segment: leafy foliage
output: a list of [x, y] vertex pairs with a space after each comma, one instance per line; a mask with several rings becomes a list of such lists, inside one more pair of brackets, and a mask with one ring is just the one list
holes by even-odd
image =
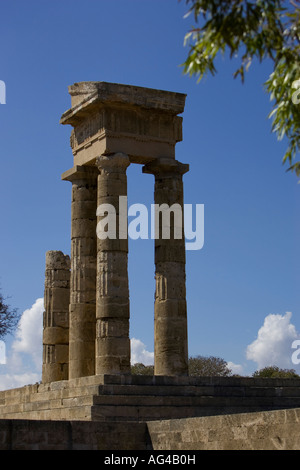
[[147, 366], [141, 363], [137, 363], [131, 366], [131, 373], [135, 375], [153, 375], [154, 373], [154, 367], [153, 365]]
[[[214, 356], [203, 356], [199, 355], [194, 357], [190, 357], [188, 362], [189, 368], [189, 375], [202, 377], [219, 376], [225, 377], [232, 376], [232, 372], [227, 363], [224, 359]], [[294, 369], [282, 369], [277, 366], [271, 366], [255, 371], [252, 375], [253, 377], [280, 378], [299, 378], [300, 376], [296, 373]], [[135, 375], [154, 375], [154, 365], [146, 366], [141, 363], [136, 363], [131, 368], [131, 373]]]
[[294, 369], [281, 369], [277, 366], [270, 366], [259, 370], [253, 373], [253, 377], [257, 377], [276, 378], [299, 378], [300, 376], [296, 373]]
[[[227, 376], [231, 375], [231, 371], [228, 367], [226, 361], [220, 358], [212, 356], [207, 357], [203, 356], [197, 356], [195, 357], [190, 357], [188, 362], [189, 368], [189, 375], [194, 376]], [[131, 368], [131, 373], [137, 375], [154, 375], [154, 365], [146, 366], [141, 363], [135, 363]]]
[[16, 309], [10, 309], [12, 308], [8, 305], [3, 297], [2, 293], [0, 291], [0, 338], [2, 338], [8, 334], [12, 333], [12, 332], [16, 327], [19, 320], [19, 315]]
[[253, 59], [260, 61], [268, 59], [273, 63], [273, 71], [264, 84], [273, 104], [273, 109], [268, 117], [273, 118], [272, 131], [276, 133], [279, 140], [285, 136], [288, 141], [288, 147], [283, 158], [283, 163], [288, 161], [290, 165], [288, 169], [294, 171], [300, 177], [300, 162], [292, 163], [300, 149], [300, 37], [300, 1], [264, 0], [249, 1], [241, 0], [186, 0], [186, 4], [190, 6], [188, 14], [193, 14], [197, 26], [193, 27], [185, 36], [185, 44], [189, 46], [188, 56], [184, 64], [184, 72], [192, 76], [197, 75], [200, 81], [207, 73], [216, 74], [215, 59], [219, 53], [224, 54], [229, 50], [230, 58], [240, 57], [240, 63], [233, 77], [240, 76], [242, 83]]
[[189, 358], [189, 376], [230, 376], [232, 372], [228, 367], [227, 362], [221, 358], [212, 356], [207, 357], [198, 355], [198, 356]]

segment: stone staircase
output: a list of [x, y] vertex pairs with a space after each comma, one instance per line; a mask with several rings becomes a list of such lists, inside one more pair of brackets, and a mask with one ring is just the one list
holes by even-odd
[[295, 408], [300, 407], [300, 379], [273, 379], [230, 377], [175, 377], [153, 376], [119, 376], [99, 375], [64, 381], [53, 382], [48, 384], [37, 384], [0, 392], [0, 419], [64, 420], [118, 422], [122, 421], [141, 422], [165, 419], [196, 417]]

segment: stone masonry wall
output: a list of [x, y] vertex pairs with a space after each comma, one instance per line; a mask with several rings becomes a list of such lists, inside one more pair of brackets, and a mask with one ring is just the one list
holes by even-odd
[[145, 423], [99, 423], [68, 421], [43, 421], [21, 420], [0, 420], [0, 450], [113, 450], [145, 450], [149, 449], [147, 427]]
[[300, 408], [261, 412], [241, 414], [170, 420], [148, 422], [148, 428], [151, 438], [153, 449], [160, 450], [300, 450]]

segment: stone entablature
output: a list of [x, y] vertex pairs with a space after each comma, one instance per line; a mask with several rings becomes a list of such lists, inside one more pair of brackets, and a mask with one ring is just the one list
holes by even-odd
[[132, 163], [145, 163], [161, 156], [175, 158], [175, 144], [182, 140], [182, 117], [177, 116], [184, 111], [186, 95], [172, 92], [134, 86], [102, 82], [81, 82], [70, 86], [69, 90], [72, 100], [72, 107], [62, 115], [60, 123], [73, 125], [70, 141], [75, 165], [92, 164], [99, 155], [112, 154], [120, 151], [127, 154]]

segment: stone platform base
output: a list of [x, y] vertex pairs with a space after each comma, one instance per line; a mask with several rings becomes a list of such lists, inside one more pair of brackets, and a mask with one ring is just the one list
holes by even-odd
[[295, 408], [300, 408], [300, 379], [273, 379], [230, 377], [178, 377], [119, 375], [96, 375], [77, 379], [32, 385], [0, 392], [0, 419], [90, 421], [115, 422], [136, 422], [220, 415]]
[[294, 409], [215, 416], [157, 421], [153, 421], [145, 423], [129, 422], [94, 422], [72, 421], [0, 420], [0, 450], [100, 450], [107, 451], [106, 455], [111, 456], [112, 451], [145, 451], [140, 456], [146, 459], [147, 451], [152, 455], [155, 450], [159, 455], [163, 451], [177, 451], [177, 454], [183, 451], [212, 450], [300, 450], [300, 409]]

